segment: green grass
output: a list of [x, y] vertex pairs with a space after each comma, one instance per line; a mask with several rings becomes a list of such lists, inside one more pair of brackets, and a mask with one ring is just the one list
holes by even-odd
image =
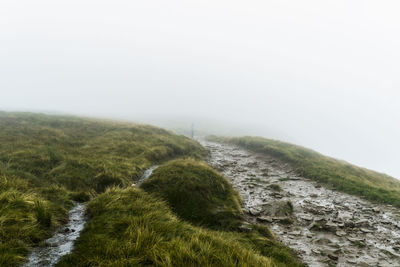
[[[241, 213], [238, 195], [222, 176], [204, 164], [194, 161], [204, 157], [207, 153], [198, 143], [185, 137], [152, 126], [61, 116], [52, 116], [37, 114], [0, 112], [0, 266], [17, 266], [23, 263], [31, 248], [51, 236], [55, 229], [66, 223], [69, 209], [74, 205], [74, 201], [88, 201], [88, 213], [90, 219], [76, 245], [72, 254], [64, 257], [58, 266], [135, 266], [139, 265], [174, 266], [302, 266], [289, 249], [276, 241], [267, 227], [252, 225], [250, 232], [242, 233], [228, 230], [239, 223]], [[148, 167], [171, 159], [191, 157], [191, 160], [178, 160], [165, 164], [155, 171], [154, 178], [170, 170], [183, 171], [179, 174], [169, 173], [168, 177], [175, 182], [192, 181], [186, 189], [200, 189], [201, 194], [190, 196], [207, 198], [208, 211], [217, 212], [215, 218], [199, 209], [199, 203], [192, 202], [193, 209], [208, 220], [200, 221], [178, 218], [165, 201], [154, 195], [131, 186]], [[177, 184], [171, 183], [171, 189], [178, 190]]]
[[[66, 221], [67, 209], [71, 207], [72, 203], [69, 198], [67, 190], [60, 188], [53, 188], [58, 195], [49, 195], [52, 188], [32, 188], [27, 180], [8, 174], [0, 167], [0, 266], [16, 266], [22, 262], [29, 251], [29, 247], [38, 243], [49, 235], [54, 229]], [[58, 199], [54, 203], [50, 200], [54, 198]]]
[[197, 225], [208, 227], [214, 229], [236, 229], [241, 223], [242, 217], [242, 213], [240, 205], [241, 201], [239, 194], [235, 191], [230, 183], [219, 173], [204, 163], [193, 160], [176, 160], [167, 163], [156, 169], [151, 177], [141, 185], [141, 188], [166, 200], [174, 212], [181, 218]]
[[268, 188], [270, 188], [274, 191], [280, 192], [281, 190], [282, 192], [282, 189], [280, 185], [278, 184], [272, 184], [268, 186], [270, 187]]
[[73, 253], [62, 258], [57, 266], [215, 266], [303, 266], [291, 255], [289, 250], [273, 240], [272, 235], [267, 228], [259, 227], [248, 233], [242, 233], [210, 230], [206, 228], [194, 226], [176, 217], [164, 201], [137, 188], [112, 188], [91, 201], [88, 205], [88, 212], [90, 220], [76, 243]]
[[[167, 163], [159, 167], [148, 180], [141, 185], [142, 189], [152, 194], [157, 198], [165, 200], [173, 212], [180, 218], [194, 225], [231, 233], [240, 244], [245, 247], [251, 248], [263, 256], [270, 257], [275, 264], [286, 266], [302, 266], [294, 256], [292, 251], [275, 240], [275, 237], [267, 226], [255, 225], [249, 225], [252, 231], [245, 233], [238, 233], [239, 226], [243, 224], [243, 213], [240, 206], [241, 199], [238, 193], [231, 185], [226, 178], [206, 164], [202, 162], [187, 159], [185, 160], [175, 160]], [[289, 213], [293, 213], [293, 204], [288, 201], [285, 207]]]
[[324, 156], [312, 150], [306, 148], [291, 144], [259, 137], [242, 137], [234, 138], [210, 137], [210, 140], [231, 143], [256, 152], [270, 155], [290, 164], [298, 174], [307, 178], [320, 182], [329, 186], [334, 189], [361, 197], [375, 202], [391, 204], [400, 208], [400, 181], [387, 175], [352, 165], [347, 162]]
[[30, 248], [51, 235], [55, 229], [66, 222], [69, 210], [73, 205], [73, 201], [86, 201], [112, 186], [126, 186], [132, 184], [147, 167], [172, 158], [189, 156], [196, 158], [202, 158], [206, 152], [198, 143], [159, 128], [148, 126], [63, 116], [52, 116], [28, 113], [12, 113], [0, 112], [0, 266], [17, 266], [23, 262]]

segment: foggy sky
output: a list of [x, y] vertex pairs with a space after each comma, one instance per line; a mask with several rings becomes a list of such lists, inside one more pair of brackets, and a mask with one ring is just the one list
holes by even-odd
[[182, 117], [191, 120], [222, 122], [248, 133], [281, 139], [309, 147], [329, 155], [400, 178], [400, 107], [399, 103], [400, 95], [400, 2], [396, 0], [378, 1], [361, 0], [247, 1], [218, 0], [208, 1], [121, 1], [77, 0], [59, 1], [1, 0], [0, 5], [0, 109], [57, 111], [77, 114], [133, 119]]

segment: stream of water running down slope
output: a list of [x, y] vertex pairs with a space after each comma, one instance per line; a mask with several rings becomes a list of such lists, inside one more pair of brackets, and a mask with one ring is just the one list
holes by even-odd
[[69, 253], [72, 249], [74, 241], [77, 239], [85, 224], [87, 219], [85, 215], [85, 204], [79, 203], [74, 208], [70, 210], [69, 215], [69, 222], [65, 226], [61, 228], [50, 238], [45, 241], [45, 246], [36, 247], [29, 256], [28, 261], [24, 266], [31, 267], [54, 266], [58, 261], [61, 257]]
[[[296, 251], [305, 263], [311, 266], [400, 266], [400, 210], [389, 205], [377, 205], [353, 196], [327, 189], [312, 181], [296, 175], [289, 166], [271, 157], [250, 152], [235, 146], [205, 141], [199, 141], [210, 151], [209, 164], [223, 173], [240, 193], [243, 199], [243, 207], [248, 221], [268, 225], [282, 242]], [[277, 207], [284, 205], [289, 201], [294, 205], [293, 214], [289, 215], [278, 214]], [[293, 222], [288, 224], [289, 219]]]
[[[63, 256], [71, 252], [73, 247], [74, 242], [79, 236], [84, 226], [87, 221], [87, 217], [85, 215], [85, 211], [86, 203], [78, 203], [69, 213], [69, 220], [67, 224], [61, 228], [50, 238], [44, 242], [45, 246], [36, 247], [29, 256], [27, 263], [23, 266], [28, 267], [37, 267], [54, 266], [59, 260]], [[138, 181], [138, 185], [150, 177], [153, 172], [158, 166], [153, 166], [146, 170]]]

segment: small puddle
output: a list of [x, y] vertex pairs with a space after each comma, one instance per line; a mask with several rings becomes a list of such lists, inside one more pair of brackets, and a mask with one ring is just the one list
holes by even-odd
[[85, 207], [86, 205], [82, 203], [78, 203], [74, 208], [69, 211], [69, 221], [66, 225], [61, 228], [50, 238], [45, 241], [45, 246], [40, 247], [36, 247], [32, 252], [28, 258], [28, 262], [23, 266], [29, 267], [33, 267], [54, 266], [58, 261], [61, 257], [71, 252], [73, 245], [74, 241], [78, 238], [87, 220], [85, 213]]

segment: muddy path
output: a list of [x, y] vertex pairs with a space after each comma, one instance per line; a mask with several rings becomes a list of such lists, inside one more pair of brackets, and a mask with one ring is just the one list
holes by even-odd
[[36, 247], [31, 253], [28, 258], [27, 263], [23, 266], [31, 267], [54, 266], [58, 261], [61, 257], [71, 252], [73, 245], [74, 241], [78, 238], [87, 220], [85, 213], [85, 204], [78, 203], [74, 208], [70, 210], [69, 215], [69, 220], [67, 224], [61, 228], [50, 238], [45, 241], [43, 246]]
[[400, 266], [400, 210], [389, 205], [378, 205], [347, 194], [326, 189], [315, 182], [296, 175], [289, 166], [271, 157], [250, 152], [235, 146], [205, 141], [200, 141], [210, 152], [209, 163], [224, 174], [239, 192], [243, 199], [243, 208], [249, 221], [268, 225], [282, 242], [295, 250], [306, 264], [310, 266]]

